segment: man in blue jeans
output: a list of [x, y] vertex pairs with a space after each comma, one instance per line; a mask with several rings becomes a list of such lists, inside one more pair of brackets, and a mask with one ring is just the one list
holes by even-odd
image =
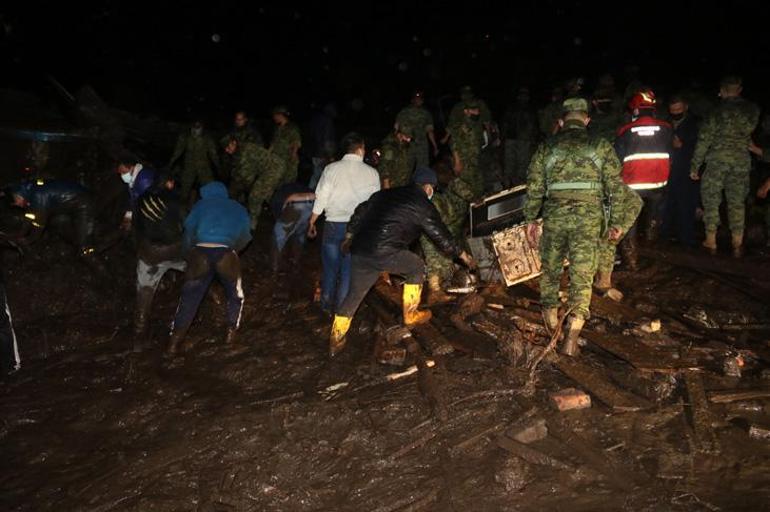
[[313, 238], [317, 235], [316, 223], [321, 214], [325, 215], [322, 245], [322, 259], [321, 306], [326, 313], [332, 314], [339, 308], [349, 291], [351, 258], [349, 254], [342, 254], [340, 246], [345, 238], [347, 225], [356, 207], [380, 189], [380, 178], [376, 170], [363, 162], [365, 151], [364, 137], [356, 133], [350, 133], [343, 138], [342, 145], [346, 153], [342, 159], [325, 167], [316, 189], [316, 197], [308, 229], [308, 237]]
[[306, 241], [306, 234], [313, 207], [315, 196], [311, 189], [300, 183], [289, 183], [278, 188], [271, 199], [271, 206], [276, 221], [274, 226], [270, 249], [270, 259], [271, 271], [274, 276], [279, 274], [281, 258], [284, 253], [288, 251], [288, 259], [292, 271], [298, 270], [299, 259]]
[[200, 304], [214, 278], [218, 278], [226, 293], [228, 327], [226, 343], [233, 344], [240, 322], [244, 297], [241, 279], [241, 270], [238, 252], [244, 249], [251, 239], [249, 213], [243, 206], [228, 197], [227, 188], [220, 182], [214, 181], [200, 188], [201, 200], [197, 202], [184, 222], [183, 247], [187, 252], [187, 269], [180, 302], [173, 323], [171, 336], [166, 355], [175, 356], [198, 310]]

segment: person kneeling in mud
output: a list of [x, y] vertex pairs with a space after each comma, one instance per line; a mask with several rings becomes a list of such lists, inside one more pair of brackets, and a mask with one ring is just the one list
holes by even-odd
[[77, 246], [78, 254], [91, 269], [103, 276], [107, 273], [97, 256], [93, 243], [96, 220], [93, 196], [89, 190], [75, 182], [64, 180], [39, 178], [24, 181], [6, 188], [4, 192], [14, 206], [24, 209], [23, 215], [27, 225], [25, 233], [13, 241], [20, 246], [29, 246], [38, 241], [49, 227], [53, 228], [61, 237]]
[[414, 172], [413, 184], [384, 190], [376, 193], [357, 207], [347, 227], [346, 237], [342, 244], [343, 252], [351, 251], [352, 255], [351, 286], [348, 294], [335, 316], [330, 337], [330, 356], [334, 356], [345, 347], [346, 338], [354, 313], [382, 272], [404, 276], [406, 280], [403, 289], [403, 309], [404, 325], [409, 326], [429, 322], [432, 312], [418, 309], [425, 275], [425, 265], [421, 258], [407, 249], [424, 233], [444, 253], [460, 260], [468, 267], [474, 267], [475, 263], [470, 255], [460, 249], [431, 201], [437, 181], [436, 173], [431, 168], [421, 167]]
[[185, 214], [181, 198], [174, 190], [175, 181], [171, 175], [162, 175], [155, 185], [138, 198], [133, 218], [135, 229], [137, 252], [137, 293], [134, 326], [134, 352], [141, 352], [148, 342], [148, 326], [154, 295], [163, 277], [168, 270], [184, 271], [186, 267], [182, 252], [182, 237]]
[[248, 211], [236, 201], [229, 198], [225, 185], [216, 180], [200, 188], [201, 200], [197, 202], [184, 222], [183, 247], [187, 254], [187, 269], [180, 302], [173, 323], [171, 336], [166, 355], [176, 356], [187, 332], [195, 317], [201, 301], [215, 277], [220, 281], [226, 293], [228, 329], [225, 343], [231, 345], [235, 343], [236, 334], [240, 323], [244, 297], [241, 280], [241, 270], [238, 252], [244, 249], [251, 240]]

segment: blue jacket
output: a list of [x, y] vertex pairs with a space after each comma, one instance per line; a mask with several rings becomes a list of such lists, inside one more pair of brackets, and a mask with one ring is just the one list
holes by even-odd
[[250, 228], [250, 220], [247, 210], [237, 201], [229, 199], [227, 190], [222, 182], [213, 181], [200, 188], [201, 199], [197, 202], [185, 220], [183, 240], [184, 248], [188, 250], [197, 244], [204, 243], [222, 244], [238, 251], [242, 250], [251, 241]]
[[137, 204], [139, 197], [141, 196], [149, 189], [153, 186], [156, 178], [156, 172], [152, 169], [144, 166], [139, 172], [134, 179], [133, 185], [129, 189], [131, 210], [134, 210]]

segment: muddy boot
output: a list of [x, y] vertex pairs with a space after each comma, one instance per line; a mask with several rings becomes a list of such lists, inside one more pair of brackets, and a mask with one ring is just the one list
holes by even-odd
[[736, 232], [732, 234], [732, 254], [734, 258], [742, 258], [744, 254], [744, 234], [741, 230], [741, 232]]
[[612, 287], [611, 277], [612, 275], [612, 271], [608, 272], [598, 271], [595, 277], [594, 284], [595, 289], [601, 293], [605, 293], [609, 291]]
[[553, 334], [557, 328], [558, 324], [558, 308], [543, 308], [542, 313], [543, 317], [545, 326], [549, 334]]
[[658, 221], [652, 220], [647, 228], [645, 235], [646, 241], [650, 243], [657, 241], [659, 234], [659, 227], [660, 225]]
[[166, 356], [171, 358], [175, 357], [180, 354], [180, 349], [184, 341], [184, 339], [188, 329], [174, 329], [170, 337], [165, 353]]
[[418, 310], [421, 298], [422, 289], [422, 285], [406, 283], [403, 287], [403, 310], [404, 324], [407, 326], [428, 323], [432, 317], [432, 312], [429, 310]]
[[578, 341], [579, 335], [583, 327], [585, 320], [582, 316], [570, 315], [567, 328], [565, 339], [560, 352], [565, 355], [572, 357], [579, 355], [580, 347], [579, 349]]
[[705, 238], [702, 245], [707, 250], [710, 255], [716, 255], [717, 251], [716, 232], [708, 232], [708, 230], [705, 234]]
[[335, 315], [330, 335], [329, 344], [329, 353], [330, 357], [333, 357], [345, 348], [346, 340], [346, 335], [350, 327], [352, 321], [352, 317], [346, 317]]
[[233, 327], [229, 327], [225, 339], [225, 344], [228, 346], [235, 346], [238, 342], [238, 329]]
[[442, 289], [440, 277], [437, 275], [430, 275], [428, 279], [428, 292], [427, 303], [430, 305], [445, 303], [451, 301], [453, 298]]
[[624, 264], [628, 270], [633, 272], [638, 270], [638, 264], [637, 243], [635, 237], [629, 235], [622, 240], [619, 246]]
[[142, 287], [137, 292], [137, 298], [134, 327], [133, 352], [137, 353], [143, 351], [149, 345], [148, 332], [148, 325], [150, 312], [154, 294], [154, 289], [151, 287]]

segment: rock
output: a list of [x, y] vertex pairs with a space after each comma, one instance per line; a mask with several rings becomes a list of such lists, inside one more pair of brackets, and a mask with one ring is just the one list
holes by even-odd
[[513, 431], [508, 433], [508, 436], [517, 441], [524, 444], [528, 444], [543, 439], [547, 436], [548, 430], [544, 419], [538, 419]]
[[623, 293], [620, 290], [613, 288], [608, 289], [603, 295], [603, 297], [610, 299], [616, 302], [621, 302], [624, 297]]
[[591, 399], [589, 395], [582, 391], [575, 388], [567, 388], [550, 394], [551, 401], [559, 411], [563, 411], [577, 409], [582, 409], [591, 407]]
[[518, 492], [524, 489], [530, 482], [532, 478], [528, 463], [517, 457], [506, 457], [503, 461], [500, 468], [495, 475], [495, 481], [504, 487], [507, 492]]
[[659, 332], [661, 328], [661, 322], [658, 318], [653, 320], [649, 320], [644, 322], [639, 326], [642, 331], [646, 333], [652, 333]]
[[749, 429], [749, 437], [753, 439], [766, 441], [770, 441], [770, 428], [763, 426], [755, 425], [751, 425]]

